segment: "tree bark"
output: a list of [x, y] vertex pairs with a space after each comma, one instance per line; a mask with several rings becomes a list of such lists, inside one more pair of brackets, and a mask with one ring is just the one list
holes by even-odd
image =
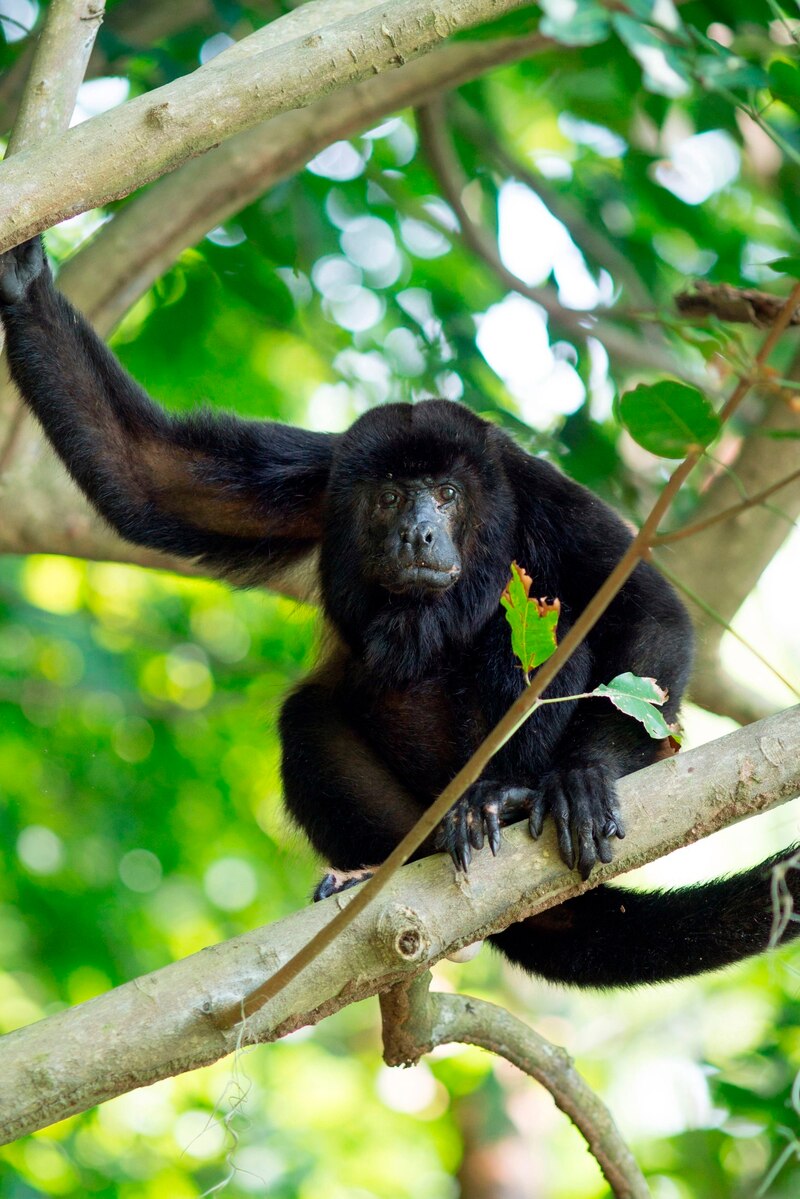
[[191, 74], [81, 124], [60, 137], [2, 164], [0, 177], [5, 203], [0, 218], [0, 250], [6, 249], [70, 216], [124, 196], [229, 137], [271, 116], [307, 105], [349, 84], [398, 66], [435, 48], [451, 35], [521, 8], [525, 0], [395, 0], [382, 8], [366, 0], [317, 0], [253, 33]]

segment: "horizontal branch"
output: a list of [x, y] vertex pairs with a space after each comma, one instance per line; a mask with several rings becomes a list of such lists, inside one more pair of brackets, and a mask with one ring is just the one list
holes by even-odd
[[[352, 890], [143, 977], [88, 1002], [0, 1038], [0, 1138], [4, 1143], [129, 1090], [213, 1062], [235, 1049], [242, 1034], [245, 1042], [271, 1041], [422, 971], [446, 954], [589, 888], [560, 861], [551, 827], [535, 846], [522, 824], [504, 832], [500, 855], [476, 854], [468, 877], [457, 875], [442, 854], [409, 864], [390, 881], [383, 895], [322, 955], [242, 1027], [221, 1029], [218, 1019], [309, 941], [356, 892]], [[590, 885], [610, 879], [739, 820], [795, 797], [800, 791], [800, 710], [800, 706], [685, 754], [665, 760], [621, 781], [619, 790], [629, 832], [614, 863], [597, 869]]]
[[340, 88], [402, 64], [435, 48], [451, 35], [521, 8], [526, 0], [397, 0], [378, 6], [367, 0], [317, 0], [251, 34], [192, 73], [83, 123], [0, 166], [0, 184], [5, 202], [0, 213], [0, 251], [66, 218], [124, 196], [225, 139], [279, 113], [305, 106]]

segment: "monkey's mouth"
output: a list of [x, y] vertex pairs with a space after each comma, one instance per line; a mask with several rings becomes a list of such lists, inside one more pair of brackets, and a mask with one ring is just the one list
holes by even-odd
[[393, 593], [400, 594], [416, 591], [441, 592], [446, 590], [458, 580], [461, 572], [460, 566], [456, 565], [446, 568], [435, 567], [428, 565], [410, 565], [399, 568], [391, 579], [384, 579], [382, 583], [383, 587]]

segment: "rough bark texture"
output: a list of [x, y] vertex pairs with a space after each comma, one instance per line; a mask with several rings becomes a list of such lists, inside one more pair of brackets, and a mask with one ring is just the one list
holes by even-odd
[[32, 52], [31, 63], [15, 124], [8, 143], [6, 157], [32, 148], [43, 139], [67, 128], [75, 106], [75, 101], [104, 12], [105, 0], [52, 0], [47, 12], [43, 29]]
[[1, 165], [0, 177], [7, 204], [0, 216], [0, 251], [66, 218], [125, 195], [227, 138], [267, 118], [309, 104], [342, 87], [394, 67], [431, 50], [453, 34], [520, 8], [525, 0], [397, 0], [382, 8], [361, 0], [318, 0], [250, 35], [191, 74], [78, 126], [56, 141], [52, 140]]
[[[136, 980], [87, 1003], [10, 1034], [0, 1040], [0, 1137], [6, 1142], [130, 1089], [209, 1063], [234, 1050], [242, 1035], [246, 1042], [269, 1041], [419, 973], [447, 953], [587, 889], [559, 860], [551, 828], [535, 846], [523, 826], [506, 831], [497, 860], [486, 851], [476, 855], [468, 879], [454, 875], [451, 863], [440, 855], [410, 864], [395, 876], [378, 902], [365, 911], [341, 938], [241, 1028], [221, 1029], [214, 1019], [275, 971], [329, 919], [336, 906], [349, 903], [353, 890]], [[594, 872], [592, 884], [605, 881], [750, 815], [795, 797], [800, 791], [800, 706], [691, 752], [657, 764], [622, 781], [620, 790], [630, 829], [615, 862]]]

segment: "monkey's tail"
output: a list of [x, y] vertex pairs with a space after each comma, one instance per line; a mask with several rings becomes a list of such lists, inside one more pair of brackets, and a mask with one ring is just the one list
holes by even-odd
[[490, 939], [512, 961], [532, 973], [559, 983], [592, 988], [632, 987], [697, 975], [735, 962], [800, 936], [800, 844], [746, 872], [690, 887], [650, 892], [629, 891], [602, 885], [559, 906], [515, 924]]

